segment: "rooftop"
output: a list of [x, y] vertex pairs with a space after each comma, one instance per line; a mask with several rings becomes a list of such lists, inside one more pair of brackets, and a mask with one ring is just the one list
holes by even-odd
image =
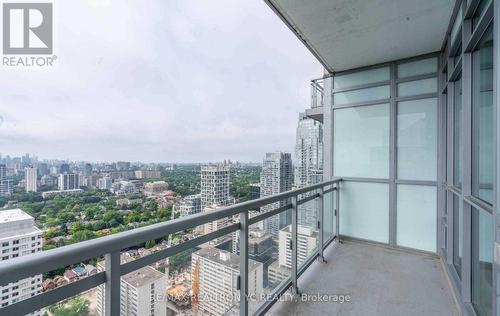
[[9, 209], [11, 210], [0, 211], [0, 224], [8, 222], [11, 222], [23, 220], [29, 220], [34, 218], [28, 214], [20, 209]]
[[[240, 261], [238, 256], [230, 252], [211, 247], [207, 247], [199, 250], [194, 253], [199, 256], [228, 267], [239, 271], [239, 267]], [[248, 264], [249, 271], [255, 269], [260, 263], [253, 260], [249, 259]]]

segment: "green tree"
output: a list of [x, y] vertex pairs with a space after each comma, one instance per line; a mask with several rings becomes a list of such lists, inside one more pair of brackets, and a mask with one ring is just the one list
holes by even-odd
[[65, 304], [60, 304], [49, 308], [50, 312], [55, 316], [82, 316], [89, 315], [90, 310], [89, 309], [90, 302], [84, 298], [78, 297], [70, 300]]

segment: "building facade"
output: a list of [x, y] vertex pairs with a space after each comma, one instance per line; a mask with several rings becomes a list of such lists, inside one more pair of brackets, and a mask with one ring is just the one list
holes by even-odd
[[78, 174], [72, 173], [63, 173], [65, 174], [60, 174], [59, 177], [58, 186], [60, 191], [72, 190], [79, 189], [80, 187], [80, 178]]
[[[23, 211], [19, 209], [12, 209], [10, 210], [0, 211], [0, 244], [1, 260], [3, 261], [31, 254], [36, 253], [42, 250], [42, 231], [35, 226], [34, 218]], [[0, 287], [0, 306], [3, 307], [31, 297], [41, 293], [42, 289], [42, 275], [35, 275], [35, 276], [20, 280]], [[29, 315], [39, 315], [39, 312], [35, 312]]]
[[[192, 290], [194, 298], [192, 309], [197, 311], [198, 315], [223, 315], [238, 311], [238, 298], [237, 279], [239, 275], [239, 257], [230, 252], [210, 247], [206, 247], [199, 250], [193, 253], [191, 259], [191, 277], [193, 286]], [[249, 259], [248, 266], [248, 293], [257, 297], [261, 296], [263, 289], [263, 268], [262, 264]]]
[[32, 166], [27, 166], [25, 169], [26, 190], [26, 192], [38, 192], [37, 168]]
[[[276, 153], [266, 153], [266, 156], [263, 161], [261, 174], [260, 189], [261, 197], [264, 197], [287, 191], [292, 189], [292, 162], [290, 153], [274, 152]], [[287, 211], [279, 214], [270, 218], [264, 223], [266, 231], [273, 236], [277, 237], [280, 229], [290, 224], [291, 222], [291, 212]], [[261, 208], [262, 212], [270, 211], [286, 204], [282, 201], [267, 205]]]
[[226, 206], [231, 204], [230, 191], [229, 187], [230, 185], [230, 166], [221, 163], [217, 164], [206, 165], [201, 167], [201, 205], [203, 211], [208, 205], [215, 204]]
[[[120, 284], [120, 315], [125, 316], [131, 315], [143, 316], [141, 315], [160, 316], [166, 316], [167, 308], [165, 297], [167, 284], [167, 276], [164, 274], [149, 266], [148, 266], [122, 276]], [[99, 285], [97, 292], [97, 307], [96, 309], [97, 315], [105, 316], [104, 285]], [[122, 254], [121, 259], [121, 264], [134, 260], [126, 255]], [[104, 262], [99, 262], [97, 268], [98, 271], [104, 271]]]
[[[305, 113], [300, 113], [299, 116], [298, 126], [296, 132], [295, 158], [294, 163], [294, 183], [296, 188], [301, 188], [318, 183], [322, 181], [323, 159], [323, 130], [321, 122], [319, 122], [306, 116]], [[317, 227], [318, 215], [317, 217], [318, 201], [315, 200], [299, 206], [298, 215], [298, 220], [299, 224], [313, 228]], [[306, 194], [301, 197], [306, 197]]]

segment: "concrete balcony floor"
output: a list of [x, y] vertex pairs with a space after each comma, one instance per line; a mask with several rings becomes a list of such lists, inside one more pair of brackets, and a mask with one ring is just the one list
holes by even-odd
[[314, 262], [299, 279], [299, 292], [306, 294], [347, 294], [351, 297], [350, 302], [306, 302], [289, 300], [277, 302], [269, 311], [268, 315], [381, 315], [385, 316], [394, 315], [424, 315], [429, 316], [460, 315], [440, 260], [435, 256], [390, 248], [385, 246], [355, 241], [344, 241], [343, 244], [334, 244], [328, 247], [325, 252], [326, 263]]

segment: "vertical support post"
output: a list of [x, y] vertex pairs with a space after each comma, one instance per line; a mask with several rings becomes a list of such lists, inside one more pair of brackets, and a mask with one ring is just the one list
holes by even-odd
[[397, 123], [397, 106], [396, 97], [397, 93], [396, 74], [396, 67], [393, 63], [390, 67], [390, 79], [391, 83], [390, 87], [391, 91], [390, 104], [390, 132], [389, 138], [390, 142], [389, 151], [389, 224], [389, 246], [397, 246], [397, 211], [396, 206], [397, 200], [397, 187], [395, 181], [396, 177], [397, 143], [396, 137]]
[[105, 289], [105, 316], [120, 316], [120, 275], [121, 277], [120, 268], [120, 252], [113, 252], [105, 255], [105, 274], [106, 278]]
[[336, 232], [337, 238], [339, 243], [342, 243], [340, 235], [340, 205], [339, 201], [340, 193], [340, 183], [337, 183], [336, 185], [335, 196], [335, 222]]
[[292, 265], [291, 269], [292, 285], [292, 290], [294, 294], [299, 294], [297, 279], [298, 279], [298, 275], [297, 252], [297, 233], [298, 225], [297, 227], [298, 216], [297, 199], [296, 195], [291, 198], [292, 210], [291, 238], [292, 248], [291, 246], [292, 256]]
[[319, 258], [322, 262], [326, 263], [326, 261], [324, 257], [324, 203], [323, 199], [324, 195], [324, 189], [322, 186], [319, 190], [318, 210], [319, 214], [318, 219], [319, 241]]
[[239, 231], [240, 251], [240, 280], [239, 284], [240, 298], [240, 311], [239, 315], [244, 316], [248, 316], [248, 233], [249, 229], [248, 224], [248, 212], [240, 212], [240, 227]]

